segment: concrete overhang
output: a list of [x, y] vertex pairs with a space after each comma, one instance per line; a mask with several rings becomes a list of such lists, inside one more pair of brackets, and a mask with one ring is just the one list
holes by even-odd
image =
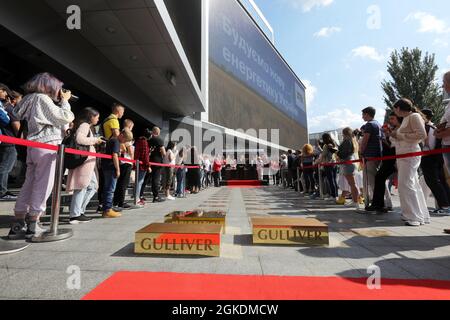
[[[18, 1], [3, 1], [0, 5], [0, 18], [1, 24], [55, 60], [144, 117], [150, 118], [157, 124], [162, 123], [162, 113], [166, 112], [190, 117], [194, 112], [205, 112], [205, 94], [201, 89], [201, 79], [197, 79], [182, 46], [163, 0], [135, 0], [129, 1], [107, 0], [20, 0]], [[78, 5], [81, 10], [81, 30], [69, 30], [66, 25], [66, 20], [70, 16], [66, 11], [70, 5]], [[173, 75], [176, 84], [169, 82], [169, 74]]]

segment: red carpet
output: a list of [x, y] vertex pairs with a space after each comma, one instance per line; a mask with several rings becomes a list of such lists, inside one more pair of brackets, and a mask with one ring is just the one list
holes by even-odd
[[256, 180], [228, 180], [227, 182], [226, 180], [226, 185], [230, 187], [237, 187], [241, 186], [245, 187], [256, 186], [261, 186], [263, 185], [262, 181]]
[[226, 275], [162, 273], [139, 272], [119, 272], [112, 276], [83, 298], [83, 300], [429, 300], [450, 300], [450, 281], [420, 280], [395, 280], [381, 279], [381, 290], [369, 290], [366, 285], [366, 279], [347, 279], [335, 277], [299, 277]]

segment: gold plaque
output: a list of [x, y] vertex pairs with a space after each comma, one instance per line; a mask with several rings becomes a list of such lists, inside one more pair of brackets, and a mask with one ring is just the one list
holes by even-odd
[[297, 245], [301, 244], [312, 245], [329, 245], [329, 235], [328, 226], [315, 219], [311, 219], [284, 217], [262, 216], [253, 216], [251, 219], [253, 234], [253, 244], [268, 244], [291, 245]]
[[136, 232], [135, 237], [135, 253], [140, 254], [162, 254], [185, 255], [193, 255], [212, 256], [216, 257], [220, 256], [221, 229], [221, 225], [198, 225], [176, 224], [168, 224], [154, 223]]

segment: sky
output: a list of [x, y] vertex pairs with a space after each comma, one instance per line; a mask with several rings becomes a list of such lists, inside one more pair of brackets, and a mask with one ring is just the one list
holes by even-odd
[[439, 70], [436, 81], [441, 82], [443, 73], [450, 70], [450, 8], [448, 0], [264, 0], [255, 0], [274, 30], [276, 47], [307, 87], [307, 100], [309, 132], [314, 133], [346, 127], [358, 128], [362, 125], [361, 110], [368, 106], [377, 108], [377, 120], [382, 121], [385, 113], [384, 95], [381, 86], [381, 80], [391, 78], [387, 72], [387, 64], [390, 53], [403, 47], [418, 48], [425, 52], [434, 53]]

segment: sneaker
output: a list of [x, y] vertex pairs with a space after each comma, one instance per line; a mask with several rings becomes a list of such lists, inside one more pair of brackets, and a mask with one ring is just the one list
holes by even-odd
[[13, 197], [18, 197], [18, 195], [13, 193], [9, 191], [8, 191], [4, 194], [6, 195], [15, 196]]
[[83, 214], [78, 217], [70, 218], [70, 222], [68, 222], [72, 225], [74, 225], [86, 223], [92, 221], [92, 219], [88, 217], [87, 217]]
[[407, 226], [415, 227], [419, 227], [419, 226], [423, 225], [423, 223], [416, 221], [406, 221], [405, 224]]
[[125, 210], [129, 210], [133, 207], [127, 203], [125, 203], [121, 206], [119, 206], [119, 209]]
[[358, 202], [362, 205], [366, 204], [365, 203], [365, 198], [361, 196], [360, 196], [358, 200]]
[[109, 210], [103, 213], [103, 218], [118, 218], [122, 216], [121, 213], [117, 212], [112, 209]]
[[312, 200], [317, 200], [315, 199], [319, 198], [319, 196], [315, 194], [313, 195], [311, 195], [310, 198]]
[[352, 202], [344, 205], [346, 206], [344, 207], [353, 208], [357, 210], [361, 210], [364, 208], [358, 203]]
[[137, 204], [141, 206], [145, 206], [145, 201], [141, 199]]
[[346, 204], [346, 200], [345, 197], [340, 197], [338, 198], [340, 199], [336, 200], [336, 204], [339, 205], [344, 205]]
[[157, 197], [159, 198], [155, 198], [153, 199], [153, 203], [156, 203], [165, 202], [165, 200], [161, 198]]
[[99, 205], [96, 211], [96, 213], [101, 213], [105, 210], [103, 210], [103, 206], [101, 205]]
[[25, 236], [26, 239], [31, 239], [34, 237], [39, 237], [44, 233], [48, 231], [49, 230], [40, 227], [39, 223], [34, 221], [35, 222], [29, 222], [27, 230]]
[[12, 225], [8, 235], [8, 239], [13, 240], [20, 240], [25, 238], [27, 227], [24, 221], [22, 222], [14, 222]]
[[166, 199], [171, 201], [175, 200], [175, 197], [169, 195]]
[[450, 208], [446, 208], [448, 209], [438, 209], [432, 212], [431, 213], [431, 214], [441, 216], [450, 216]]
[[112, 209], [116, 212], [121, 212], [124, 210], [120, 207], [114, 206]]
[[6, 194], [0, 197], [0, 201], [4, 202], [15, 201], [17, 200], [17, 196], [12, 195], [8, 194]]

